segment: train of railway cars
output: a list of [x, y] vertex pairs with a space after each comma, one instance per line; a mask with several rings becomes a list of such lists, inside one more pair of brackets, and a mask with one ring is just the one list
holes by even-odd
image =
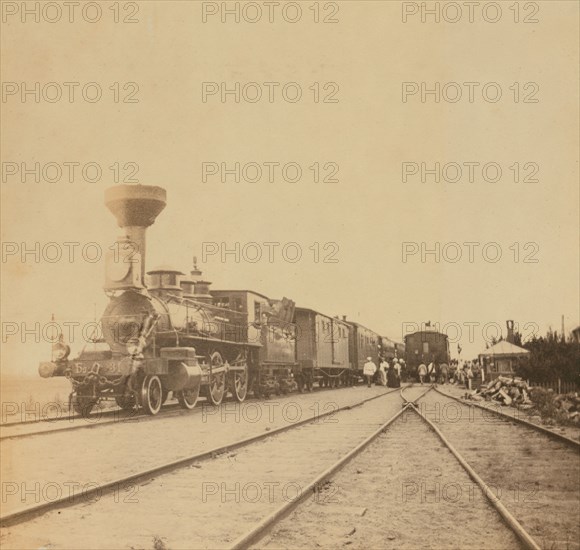
[[110, 250], [106, 260], [105, 292], [110, 300], [100, 321], [101, 335], [83, 349], [75, 359], [69, 358], [70, 348], [62, 337], [53, 345], [51, 361], [40, 363], [39, 372], [42, 377], [66, 376], [72, 384], [71, 405], [79, 414], [87, 415], [100, 400], [114, 400], [123, 409], [140, 408], [150, 415], [157, 414], [171, 391], [183, 408], [192, 409], [201, 395], [214, 405], [219, 405], [229, 392], [240, 403], [251, 393], [258, 398], [297, 390], [310, 391], [316, 383], [319, 387], [351, 386], [362, 380], [362, 367], [368, 356], [377, 364], [381, 360], [404, 356], [404, 347], [357, 323], [295, 305], [291, 299], [272, 300], [260, 293], [249, 290], [212, 290], [195, 265], [189, 276], [168, 266], [145, 272], [146, 232], [166, 205], [166, 191], [162, 187], [139, 185], [118, 185], [105, 190], [105, 204], [115, 217], [124, 234]]

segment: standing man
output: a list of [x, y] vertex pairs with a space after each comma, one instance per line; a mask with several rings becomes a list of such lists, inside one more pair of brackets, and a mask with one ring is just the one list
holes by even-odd
[[427, 371], [428, 377], [431, 383], [435, 382], [435, 366], [433, 361], [431, 361], [428, 366], [427, 369]]
[[363, 369], [363, 375], [365, 376], [369, 389], [371, 386], [371, 381], [377, 369], [377, 368], [371, 357], [367, 357], [367, 362], [364, 364]]
[[448, 381], [448, 366], [446, 363], [442, 363], [440, 367], [440, 383], [445, 385]]
[[473, 373], [470, 362], [466, 362], [465, 373], [465, 379], [466, 389], [471, 390], [473, 375]]
[[423, 385], [424, 379], [427, 373], [427, 368], [424, 363], [421, 363], [418, 368], [418, 374], [421, 385]]

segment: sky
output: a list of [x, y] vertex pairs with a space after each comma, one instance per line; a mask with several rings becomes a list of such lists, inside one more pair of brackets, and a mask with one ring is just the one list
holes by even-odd
[[[104, 253], [121, 232], [103, 202], [104, 190], [125, 178], [167, 189], [167, 207], [148, 231], [147, 269], [166, 263], [184, 271], [191, 269], [193, 255], [215, 289], [252, 289], [273, 298], [289, 297], [299, 305], [355, 320], [397, 341], [424, 322], [438, 323], [451, 336], [454, 357], [460, 343], [463, 358], [473, 358], [509, 319], [515, 320], [526, 337], [559, 328], [564, 314], [567, 332], [579, 324], [578, 187], [578, 5], [573, 2], [543, 3], [538, 24], [514, 24], [506, 9], [497, 25], [483, 21], [433, 24], [411, 18], [403, 25], [398, 2], [342, 2], [336, 24], [314, 23], [307, 9], [295, 25], [276, 15], [274, 23], [221, 22], [219, 17], [202, 22], [200, 2], [140, 2], [137, 24], [115, 24], [105, 6], [100, 22], [24, 23], [14, 17], [2, 28], [2, 81], [12, 83], [1, 103], [2, 217], [2, 372], [35, 373], [38, 361], [50, 358], [50, 345], [33, 327], [51, 321], [89, 323], [104, 310]], [[456, 102], [421, 94], [437, 82], [451, 100], [459, 88], [462, 94]], [[68, 94], [65, 82], [78, 82], [73, 100], [46, 101], [58, 90]], [[22, 85], [33, 89], [37, 81], [43, 92], [37, 104], [32, 93], [21, 98]], [[103, 95], [95, 103], [83, 100], [82, 91], [93, 92], [97, 83]], [[498, 102], [484, 100], [481, 89], [488, 93], [502, 89]], [[41, 166], [39, 181], [21, 170]], [[477, 82], [472, 103], [465, 82]], [[240, 102], [221, 91], [235, 90], [238, 82]], [[442, 167], [438, 183], [431, 172], [437, 162]], [[71, 183], [68, 163], [77, 163]], [[66, 243], [76, 243], [72, 260]], [[453, 182], [458, 165], [462, 170], [460, 181]], [[23, 256], [22, 249], [41, 251]], [[253, 103], [257, 89], [263, 98]]]

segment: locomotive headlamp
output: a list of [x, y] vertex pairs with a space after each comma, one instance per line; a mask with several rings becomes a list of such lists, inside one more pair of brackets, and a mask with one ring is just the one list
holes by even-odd
[[62, 334], [59, 335], [59, 340], [52, 345], [52, 357], [53, 361], [61, 361], [66, 359], [70, 353], [70, 347], [64, 343], [64, 339]]
[[60, 343], [56, 343], [58, 344], [54, 344], [52, 349], [53, 355], [53, 360], [59, 361], [65, 359], [68, 354], [68, 346], [64, 345]]

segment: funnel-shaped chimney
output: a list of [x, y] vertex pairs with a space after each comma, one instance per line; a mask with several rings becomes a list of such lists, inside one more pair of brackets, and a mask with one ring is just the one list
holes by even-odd
[[105, 204], [116, 218], [119, 226], [123, 229], [129, 240], [135, 244], [136, 249], [141, 255], [141, 279], [144, 281], [146, 245], [146, 228], [153, 224], [159, 214], [166, 207], [166, 190], [157, 186], [133, 185], [118, 185], [105, 190]]

